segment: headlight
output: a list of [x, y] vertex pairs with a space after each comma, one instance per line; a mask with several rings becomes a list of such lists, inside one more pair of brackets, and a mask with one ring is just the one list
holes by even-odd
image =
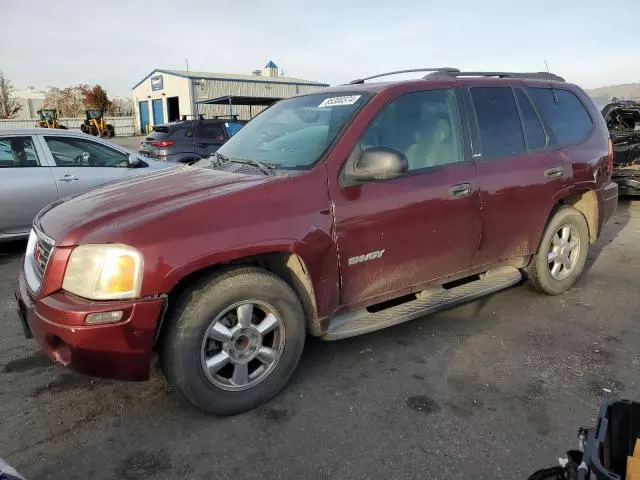
[[126, 245], [112, 244], [104, 245], [82, 245], [75, 248], [72, 252], [67, 265], [63, 281], [63, 289], [78, 296], [94, 300], [107, 300], [131, 298], [139, 297], [141, 288], [143, 265], [142, 255], [135, 249]]

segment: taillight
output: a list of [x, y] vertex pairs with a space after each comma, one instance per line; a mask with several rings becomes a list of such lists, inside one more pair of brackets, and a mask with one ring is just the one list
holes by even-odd
[[608, 141], [607, 167], [607, 172], [610, 176], [611, 175], [613, 171], [613, 157], [614, 159], [613, 150], [613, 146], [612, 141], [610, 138]]
[[164, 148], [169, 147], [175, 144], [175, 141], [161, 140], [159, 141], [155, 141], [150, 143], [150, 145], [156, 147], [160, 148]]

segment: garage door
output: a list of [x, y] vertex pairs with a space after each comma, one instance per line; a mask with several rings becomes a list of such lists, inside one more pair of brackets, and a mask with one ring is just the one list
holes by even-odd
[[152, 100], [153, 122], [154, 125], [164, 124], [163, 110], [162, 99], [156, 99]]

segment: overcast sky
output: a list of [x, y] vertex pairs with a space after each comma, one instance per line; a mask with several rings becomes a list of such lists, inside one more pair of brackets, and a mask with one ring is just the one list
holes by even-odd
[[271, 59], [284, 70], [284, 75], [334, 84], [377, 72], [416, 67], [451, 66], [465, 69], [541, 71], [546, 58], [551, 70], [586, 88], [640, 81], [640, 37], [637, 26], [640, 15], [640, 0], [540, 0], [524, 2], [516, 0], [310, 0], [225, 0], [84, 1], [0, 0], [0, 69], [19, 88], [101, 83], [112, 95], [129, 95], [133, 85], [155, 68], [184, 69], [187, 57], [191, 71], [249, 73]]

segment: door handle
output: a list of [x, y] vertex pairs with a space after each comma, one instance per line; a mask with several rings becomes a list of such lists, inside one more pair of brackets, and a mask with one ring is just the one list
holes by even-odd
[[71, 182], [79, 180], [79, 178], [74, 176], [75, 175], [67, 174], [59, 178], [59, 181], [67, 182]]
[[555, 168], [550, 168], [545, 170], [544, 173], [545, 178], [555, 178], [560, 177], [562, 176], [564, 172], [564, 168], [562, 167], [553, 167]]
[[449, 190], [449, 194], [451, 198], [458, 198], [466, 196], [472, 193], [473, 189], [471, 183], [462, 183], [451, 186]]

